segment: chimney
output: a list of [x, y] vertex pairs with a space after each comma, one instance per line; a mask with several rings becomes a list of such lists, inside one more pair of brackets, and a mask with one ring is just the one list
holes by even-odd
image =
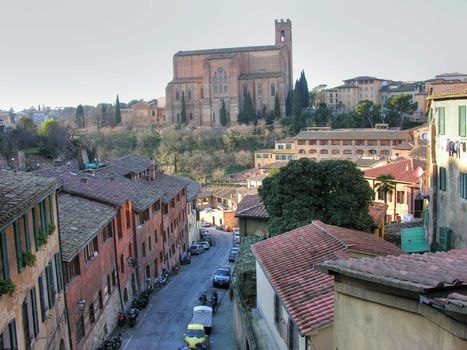
[[80, 182], [87, 183], [88, 179], [85, 177], [84, 177], [80, 179]]
[[156, 168], [154, 160], [153, 159], [151, 166], [149, 170], [149, 181], [154, 181], [156, 176]]

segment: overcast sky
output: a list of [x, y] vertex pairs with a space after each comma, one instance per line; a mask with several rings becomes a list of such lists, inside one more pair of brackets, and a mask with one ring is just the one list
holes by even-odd
[[310, 88], [319, 84], [338, 85], [344, 79], [359, 75], [371, 75], [392, 80], [424, 80], [443, 72], [467, 72], [467, 47], [466, 30], [467, 0], [280, 0], [197, 0], [130, 0], [86, 0], [74, 1], [52, 0], [28, 0], [14, 1], [0, 0], [0, 109], [7, 109], [12, 106], [17, 110], [37, 104], [52, 106], [72, 106], [114, 101], [118, 92], [121, 102], [137, 98], [149, 99], [164, 96], [166, 84], [172, 79], [172, 59], [175, 52], [182, 50], [274, 44], [274, 19], [290, 18], [292, 22], [294, 78], [304, 68]]

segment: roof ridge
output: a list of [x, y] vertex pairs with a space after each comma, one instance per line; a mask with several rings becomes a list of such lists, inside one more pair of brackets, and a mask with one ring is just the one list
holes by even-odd
[[349, 249], [349, 245], [339, 238], [327, 230], [323, 227], [317, 224], [316, 222], [322, 223], [323, 225], [327, 225], [319, 220], [315, 220], [310, 223], [325, 233], [329, 236], [330, 236], [340, 243], [343, 244], [345, 249], [343, 250], [347, 250], [348, 247]]

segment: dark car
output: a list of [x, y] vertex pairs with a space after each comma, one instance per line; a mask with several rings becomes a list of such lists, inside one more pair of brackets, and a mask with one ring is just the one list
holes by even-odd
[[208, 235], [204, 235], [203, 239], [201, 240], [208, 242], [210, 246], [211, 245], [212, 247], [213, 243], [213, 239], [212, 236]]
[[218, 268], [214, 275], [213, 280], [213, 287], [222, 286], [226, 286], [227, 288], [230, 284], [231, 276], [231, 272], [230, 267], [220, 267], [222, 268]]
[[238, 247], [234, 247], [230, 249], [229, 257], [229, 261], [231, 262], [235, 262], [235, 260], [238, 254], [239, 250], [239, 248]]

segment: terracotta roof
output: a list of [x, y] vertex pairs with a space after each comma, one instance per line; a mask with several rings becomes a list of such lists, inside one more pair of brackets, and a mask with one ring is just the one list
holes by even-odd
[[417, 159], [426, 159], [427, 157], [427, 145], [417, 145], [407, 156], [408, 158]]
[[467, 89], [454, 89], [456, 90], [451, 90], [442, 92], [428, 96], [427, 99], [435, 100], [438, 99], [454, 98], [467, 97]]
[[267, 176], [268, 178], [268, 174], [257, 174], [259, 175], [255, 175], [248, 178], [248, 180], [253, 181], [261, 181], [265, 179]]
[[419, 159], [404, 159], [399, 161], [395, 161], [386, 165], [375, 167], [364, 171], [364, 177], [366, 178], [375, 179], [379, 176], [388, 174], [394, 176], [395, 182], [399, 182], [411, 184], [415, 184], [419, 182], [420, 178], [416, 177], [414, 173], [416, 169], [420, 166], [424, 171], [426, 168], [426, 161]]
[[0, 170], [0, 231], [8, 226], [26, 211], [62, 185], [61, 181], [55, 178], [39, 176], [35, 174], [18, 171], [12, 171]]
[[239, 203], [235, 215], [237, 217], [249, 218], [268, 219], [268, 214], [264, 205], [259, 195], [246, 195]]
[[403, 142], [403, 143], [396, 145], [393, 146], [392, 149], [397, 150], [409, 150], [409, 151], [414, 149], [415, 145], [413, 143], [409, 142]]
[[285, 150], [269, 149], [258, 149], [260, 150], [256, 150], [255, 153], [263, 153], [280, 154], [294, 154], [295, 152], [294, 150], [288, 149], [290, 150], [284, 149]]
[[371, 157], [360, 157], [358, 158], [353, 160], [357, 167], [365, 168], [369, 168], [380, 162], [382, 160]]
[[152, 185], [156, 187], [164, 193], [162, 198], [165, 203], [169, 203], [182, 189], [188, 186], [188, 181], [184, 179], [177, 177], [172, 176], [157, 172], [156, 175], [155, 181], [148, 182]]
[[112, 179], [96, 177], [83, 172], [72, 172], [67, 166], [53, 168], [40, 170], [36, 173], [46, 176], [52, 176], [63, 180], [63, 190], [69, 193], [79, 195], [91, 199], [118, 206], [124, 205], [134, 193], [134, 191]]
[[332, 322], [334, 314], [333, 287], [333, 278], [315, 270], [314, 265], [329, 260], [349, 257], [346, 252], [351, 250], [365, 253], [385, 255], [389, 253], [399, 254], [403, 253], [399, 249], [388, 242], [384, 241], [373, 235], [363, 232], [324, 224], [319, 221], [315, 221], [308, 225], [257, 243], [252, 246], [252, 251], [265, 274], [294, 322], [297, 326], [302, 336]]
[[294, 143], [295, 140], [294, 137], [290, 137], [290, 136], [280, 140], [276, 140], [275, 143]]
[[353, 277], [400, 289], [418, 292], [427, 292], [441, 287], [458, 286], [467, 286], [467, 249], [459, 249], [446, 252], [442, 252], [418, 254], [406, 254], [398, 256], [391, 256], [370, 258], [352, 259], [336, 261], [327, 261], [322, 264], [323, 268], [328, 271], [332, 271]]
[[[300, 131], [295, 137], [296, 140], [324, 139], [338, 139], [353, 140], [357, 139], [366, 140], [376, 140], [380, 139], [387, 140], [406, 140], [409, 136], [409, 130], [387, 129], [387, 130], [364, 128], [360, 129], [342, 129], [322, 130]], [[297, 145], [298, 148], [301, 145]]]
[[109, 164], [126, 170], [130, 173], [140, 173], [144, 171], [149, 169], [153, 165], [153, 161], [146, 157], [138, 155], [132, 154], [127, 156], [126, 156], [116, 160], [110, 161], [106, 164]]
[[184, 181], [187, 183], [187, 200], [191, 201], [192, 200], [201, 192], [201, 185], [198, 183], [190, 179], [174, 175], [171, 176], [174, 177]]
[[179, 51], [174, 55], [177, 56], [201, 55], [224, 54], [242, 52], [256, 51], [275, 50], [280, 48], [274, 45], [267, 45], [263, 46], [254, 46], [244, 47], [222, 48], [208, 49], [184, 51]]
[[100, 203], [77, 196], [73, 196], [65, 193], [60, 193], [58, 197], [59, 214], [60, 240], [63, 260], [69, 262], [90, 242], [103, 227], [109, 223], [116, 214], [115, 210], [108, 206]]

